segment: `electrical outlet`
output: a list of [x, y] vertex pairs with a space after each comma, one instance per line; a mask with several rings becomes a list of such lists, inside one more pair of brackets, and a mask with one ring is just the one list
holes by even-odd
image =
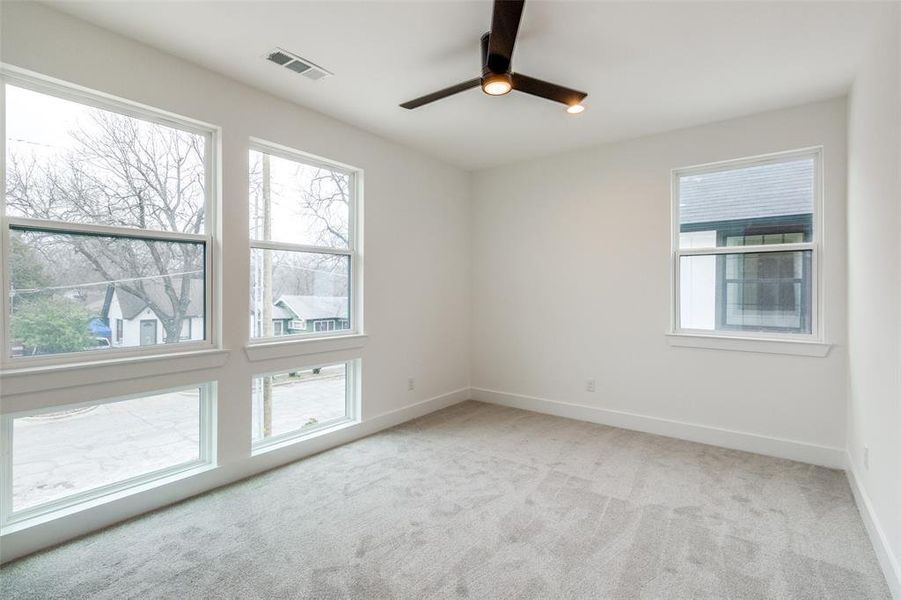
[[595, 379], [588, 379], [586, 382], [586, 386], [585, 388], [587, 392], [595, 392], [596, 390], [596, 383]]
[[413, 391], [415, 388], [415, 378], [411, 377], [409, 378], [408, 379], [408, 391]]
[[869, 470], [869, 450], [868, 446], [864, 446], [863, 449], [863, 461], [865, 469]]

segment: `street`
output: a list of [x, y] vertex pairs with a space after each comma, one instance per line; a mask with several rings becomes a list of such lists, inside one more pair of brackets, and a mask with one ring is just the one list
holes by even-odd
[[[13, 437], [13, 510], [17, 511], [66, 496], [197, 459], [199, 455], [199, 410], [200, 388], [162, 394], [68, 411], [15, 419]], [[317, 376], [305, 373], [303, 379], [280, 382], [273, 386], [273, 436], [298, 429], [313, 419], [319, 424], [343, 416], [345, 412], [345, 388], [344, 369], [342, 364]], [[259, 396], [253, 393], [253, 432], [258, 430], [258, 415], [262, 413]]]

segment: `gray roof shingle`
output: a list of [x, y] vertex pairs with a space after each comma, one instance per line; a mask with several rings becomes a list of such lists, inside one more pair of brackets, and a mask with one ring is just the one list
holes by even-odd
[[782, 162], [764, 164], [714, 172], [682, 175], [679, 180], [679, 204], [680, 224], [741, 220], [789, 215], [812, 214], [814, 206], [815, 182], [815, 167], [813, 157]]
[[339, 296], [281, 295], [274, 304], [285, 306], [299, 318], [305, 320], [327, 318], [348, 318], [348, 298]]

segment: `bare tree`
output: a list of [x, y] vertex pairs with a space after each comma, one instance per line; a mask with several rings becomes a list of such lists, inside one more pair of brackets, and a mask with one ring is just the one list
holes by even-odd
[[[201, 233], [204, 229], [205, 168], [204, 163], [205, 139], [198, 135], [92, 108], [87, 119], [71, 132], [73, 147], [53, 156], [11, 154], [8, 164], [7, 204], [10, 214], [34, 218], [186, 233]], [[202, 286], [193, 285], [204, 278], [204, 244], [103, 236], [76, 235], [31, 231], [29, 243], [40, 251], [52, 265], [56, 257], [68, 257], [61, 267], [72, 268], [76, 256], [106, 281], [115, 282], [116, 288], [141, 299], [162, 321], [166, 343], [177, 342], [192, 302], [202, 302]]]

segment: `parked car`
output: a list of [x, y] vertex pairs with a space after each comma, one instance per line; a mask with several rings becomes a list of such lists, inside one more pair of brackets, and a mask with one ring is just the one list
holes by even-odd
[[111, 344], [109, 339], [104, 337], [95, 337], [94, 340], [95, 344], [91, 349], [111, 349]]

